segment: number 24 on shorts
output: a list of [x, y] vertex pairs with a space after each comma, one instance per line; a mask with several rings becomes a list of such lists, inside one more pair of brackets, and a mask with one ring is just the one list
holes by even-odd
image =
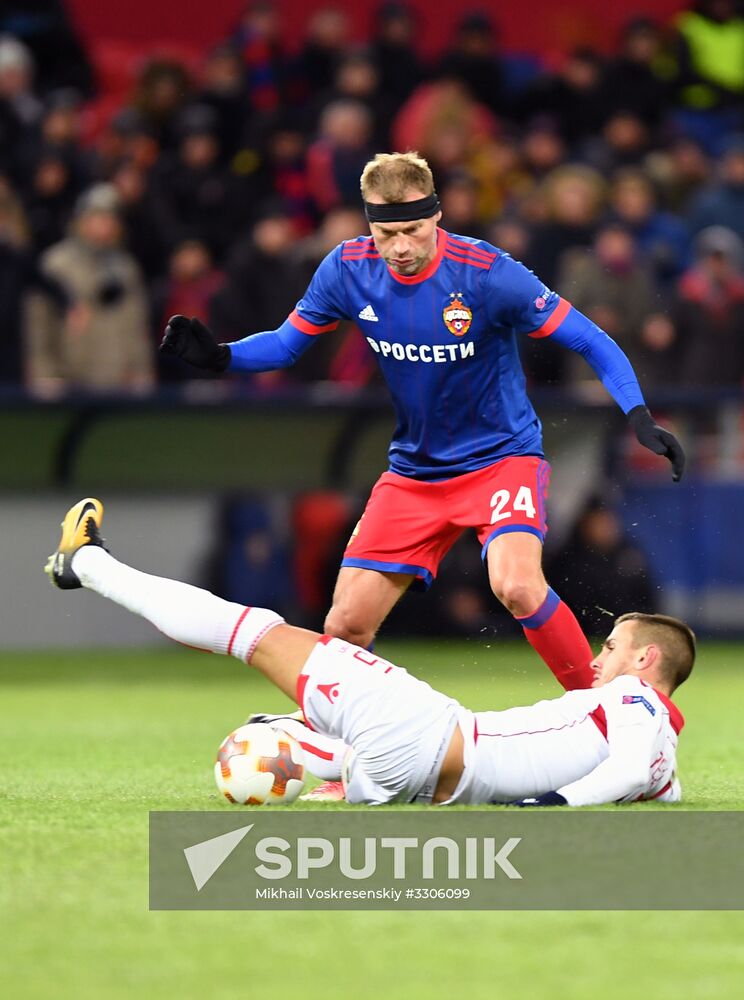
[[527, 486], [521, 486], [517, 491], [512, 504], [510, 491], [505, 489], [498, 490], [491, 496], [490, 505], [492, 509], [491, 525], [512, 516], [514, 511], [523, 511], [529, 519], [534, 519], [536, 513], [532, 490]]

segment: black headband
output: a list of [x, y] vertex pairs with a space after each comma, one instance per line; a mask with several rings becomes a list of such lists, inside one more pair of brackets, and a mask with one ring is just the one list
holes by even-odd
[[431, 195], [413, 201], [394, 203], [372, 203], [364, 200], [365, 213], [369, 222], [374, 223], [399, 222], [407, 222], [433, 217], [440, 209], [440, 203], [437, 195], [434, 191]]

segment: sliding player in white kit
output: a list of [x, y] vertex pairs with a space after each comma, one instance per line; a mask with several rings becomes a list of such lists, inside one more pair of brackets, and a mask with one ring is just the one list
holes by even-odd
[[46, 566], [53, 581], [64, 590], [84, 586], [150, 620], [161, 631], [182, 644], [234, 656], [256, 668], [301, 707], [308, 727], [325, 738], [332, 753], [343, 751], [346, 798], [351, 803], [423, 802], [577, 806], [651, 799], [678, 801], [682, 793], [675, 773], [677, 738], [684, 721], [669, 695], [689, 676], [695, 657], [695, 638], [688, 626], [672, 617], [631, 613], [618, 619], [602, 650], [586, 668], [576, 671], [574, 683], [586, 685], [557, 698], [503, 711], [473, 712], [391, 663], [345, 641], [290, 626], [274, 611], [229, 603], [199, 588], [140, 572], [114, 559], [105, 549], [99, 530], [104, 512], [100, 501], [86, 498], [66, 514], [59, 547]]

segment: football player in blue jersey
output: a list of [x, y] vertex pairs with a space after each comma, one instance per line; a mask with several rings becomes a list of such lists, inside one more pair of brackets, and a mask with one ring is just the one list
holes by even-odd
[[445, 554], [465, 528], [476, 529], [493, 592], [523, 626], [528, 641], [568, 687], [571, 672], [585, 670], [593, 654], [574, 615], [549, 586], [540, 568], [550, 467], [544, 458], [540, 422], [527, 396], [518, 349], [518, 337], [549, 338], [583, 355], [627, 417], [641, 444], [670, 460], [675, 482], [683, 475], [684, 453], [675, 437], [654, 422], [628, 359], [614, 341], [519, 262], [484, 241], [448, 233], [438, 226], [442, 214], [428, 163], [415, 153], [378, 154], [362, 171], [361, 189], [371, 234], [340, 244], [322, 261], [296, 309], [277, 330], [258, 333], [230, 345], [218, 344], [200, 320], [175, 315], [168, 323], [161, 347], [198, 367], [229, 372], [258, 372], [290, 366], [322, 333], [335, 329], [341, 319], [354, 319], [375, 355], [391, 393], [398, 420], [389, 451], [390, 465], [377, 482], [345, 552], [324, 631], [363, 647], [369, 646], [384, 619], [412, 582], [429, 587]]

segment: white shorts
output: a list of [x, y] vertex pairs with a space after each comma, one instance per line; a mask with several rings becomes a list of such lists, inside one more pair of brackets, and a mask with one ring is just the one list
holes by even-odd
[[396, 666], [370, 652], [337, 638], [323, 637], [313, 649], [298, 680], [298, 701], [310, 728], [343, 740], [353, 751], [346, 768], [346, 798], [349, 803], [383, 804], [389, 802], [431, 801], [443, 759], [456, 725], [459, 704]]

